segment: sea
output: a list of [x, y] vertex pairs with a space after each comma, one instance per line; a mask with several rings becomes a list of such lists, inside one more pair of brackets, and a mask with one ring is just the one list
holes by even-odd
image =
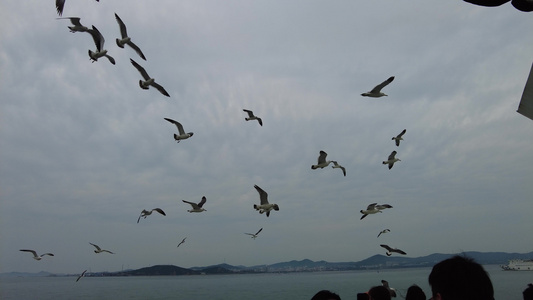
[[[8, 277], [0, 278], [0, 300], [12, 299], [17, 300], [98, 299], [186, 299], [190, 300], [201, 299], [247, 299], [256, 300], [310, 299], [317, 292], [324, 289], [332, 291], [340, 295], [341, 299], [357, 299], [357, 294], [367, 292], [372, 286], [381, 285], [381, 279], [387, 280], [391, 286], [399, 292], [397, 299], [403, 299], [409, 286], [415, 283], [424, 290], [428, 299], [431, 298], [431, 292], [427, 279], [432, 268], [409, 268], [399, 269], [356, 271], [341, 271], [286, 273], [272, 273], [217, 275], [126, 277], [83, 277], [76, 283], [76, 277]], [[502, 271], [500, 267], [495, 265], [484, 266], [491, 278], [495, 291], [495, 300], [522, 300], [522, 291], [526, 288], [528, 283], [533, 283], [533, 271]]]

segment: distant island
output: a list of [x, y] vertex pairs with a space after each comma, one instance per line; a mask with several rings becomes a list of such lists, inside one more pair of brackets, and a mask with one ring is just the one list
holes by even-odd
[[[184, 268], [172, 265], [158, 265], [132, 270], [128, 270], [113, 272], [93, 272], [85, 276], [168, 276], [191, 275], [234, 274], [269, 273], [306, 272], [335, 271], [368, 270], [411, 268], [431, 267], [437, 263], [456, 254], [445, 254], [436, 253], [426, 256], [414, 258], [399, 256], [393, 256], [389, 257], [382, 255], [375, 255], [363, 260], [356, 262], [338, 262], [316, 261], [305, 259], [299, 261], [295, 260], [267, 265], [258, 265], [249, 267], [243, 266], [235, 266], [227, 264], [222, 264], [200, 267]], [[481, 252], [470, 251], [468, 252], [456, 253], [470, 257], [484, 265], [507, 264], [510, 259], [533, 259], [533, 252], [526, 253], [522, 254], [518, 253], [494, 252]], [[9, 273], [0, 273], [0, 277], [27, 276], [77, 276], [77, 274], [54, 274], [46, 272], [30, 273], [11, 272]]]

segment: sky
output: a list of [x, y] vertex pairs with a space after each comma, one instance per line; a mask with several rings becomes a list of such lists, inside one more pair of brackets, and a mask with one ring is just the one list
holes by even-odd
[[[83, 26], [95, 25], [106, 39], [105, 47], [117, 63], [113, 66], [105, 57], [92, 64], [87, 51], [96, 49], [90, 34], [68, 32], [69, 20], [58, 19], [53, 0], [3, 0], [0, 11], [0, 271], [79, 273], [85, 269], [98, 272], [171, 264], [186, 268], [224, 263], [251, 266], [306, 259], [336, 262], [358, 261], [385, 252], [380, 243], [403, 249], [409, 257], [468, 251], [533, 252], [532, 228], [533, 190], [533, 122], [516, 112], [532, 64], [533, 42], [531, 14], [518, 11], [509, 4], [494, 8], [476, 6], [462, 1], [328, 1], [160, 0], [155, 7], [150, 0], [66, 0], [63, 17], [80, 17]], [[153, 88], [139, 88], [140, 73], [128, 61], [134, 59], [171, 94], [167, 98]], [[126, 23], [128, 34], [148, 59], [143, 61], [132, 48], [116, 46], [119, 29], [114, 12]], [[252, 209], [260, 200], [254, 185], [259, 185], [280, 208], [267, 217]], [[347, 169], [346, 178], [338, 168], [311, 169], [322, 149]], [[391, 76], [396, 79], [383, 90], [387, 97], [371, 98], [360, 96]], [[172, 136], [178, 129], [163, 118], [178, 120], [193, 137], [176, 144]], [[372, 203], [389, 204], [394, 207], [360, 220], [362, 210]], [[198, 202], [206, 195], [205, 213], [187, 213], [190, 206], [181, 200]], [[56, 254], [38, 262], [20, 248]], [[142, 209], [162, 208], [167, 216], [155, 213], [136, 223]], [[393, 150], [401, 160], [391, 169], [382, 164]], [[244, 109], [250, 109], [263, 120], [263, 127], [255, 121], [246, 122]], [[95, 254], [91, 242], [116, 253]], [[407, 129], [399, 148], [390, 138]], [[264, 228], [255, 240], [244, 234]], [[377, 238], [377, 234], [386, 227], [392, 231]]]

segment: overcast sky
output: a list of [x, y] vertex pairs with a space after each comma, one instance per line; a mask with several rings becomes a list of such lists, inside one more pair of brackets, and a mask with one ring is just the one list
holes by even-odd
[[[357, 261], [384, 252], [381, 243], [404, 249], [410, 257], [466, 251], [499, 251], [524, 253], [532, 251], [533, 169], [533, 122], [516, 112], [533, 60], [533, 16], [506, 5], [496, 8], [479, 7], [462, 1], [291, 1], [181, 1], [119, 0], [66, 0], [63, 17], [79, 16], [83, 25], [95, 25], [106, 39], [105, 47], [116, 60], [116, 66], [104, 58], [92, 64], [87, 52], [96, 48], [88, 33], [69, 33], [69, 20], [58, 20], [53, 0], [3, 0], [0, 9], [0, 271], [54, 272], [109, 271], [163, 264], [191, 267], [224, 263], [251, 266], [293, 260]], [[153, 88], [144, 91], [139, 87], [140, 73], [128, 62], [132, 57], [171, 94], [167, 98]], [[130, 47], [118, 48], [119, 29], [114, 12], [124, 21], [133, 40], [143, 51], [148, 61], [142, 60]], [[281, 207], [267, 218], [252, 208], [260, 200], [254, 184], [268, 192], [270, 201]], [[311, 169], [321, 149], [347, 169], [346, 178], [338, 168]], [[383, 90], [388, 97], [368, 98], [360, 95], [392, 75], [396, 79]], [[361, 220], [360, 210], [371, 203], [390, 204], [393, 208]], [[193, 137], [178, 144], [172, 138], [177, 129], [163, 118], [178, 120]], [[205, 213], [193, 214], [182, 200], [199, 202], [206, 195]], [[56, 256], [37, 261], [18, 249], [34, 249], [39, 253], [52, 252]], [[136, 223], [142, 209], [163, 208], [166, 217], [156, 213]], [[400, 160], [390, 171], [382, 162], [395, 149]], [[262, 118], [264, 126], [244, 120], [248, 108]], [[94, 254], [90, 241], [117, 254]], [[390, 138], [407, 129], [399, 148]], [[243, 233], [263, 230], [255, 241]], [[391, 233], [375, 238], [383, 228], [391, 228]], [[186, 242], [177, 249], [176, 245], [186, 236]]]

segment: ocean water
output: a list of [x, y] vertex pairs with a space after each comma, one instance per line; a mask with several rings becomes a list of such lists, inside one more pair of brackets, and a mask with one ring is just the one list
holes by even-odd
[[[18, 300], [31, 299], [47, 300], [56, 299], [223, 299], [255, 299], [259, 300], [310, 299], [318, 290], [327, 289], [338, 293], [343, 300], [356, 298], [357, 293], [364, 292], [373, 286], [380, 285], [382, 279], [388, 280], [392, 288], [396, 288], [400, 294], [396, 299], [402, 299], [410, 285], [417, 284], [424, 290], [428, 299], [431, 297], [427, 278], [431, 270], [430, 268], [407, 269], [367, 271], [323, 272], [302, 273], [221, 275], [171, 276], [143, 277], [85, 277], [75, 283], [76, 277], [30, 277], [0, 278], [0, 300], [14, 299]], [[503, 271], [497, 266], [485, 266], [491, 277], [495, 290], [495, 300], [522, 300], [522, 292], [529, 283], [533, 282], [533, 272], [523, 272]]]

